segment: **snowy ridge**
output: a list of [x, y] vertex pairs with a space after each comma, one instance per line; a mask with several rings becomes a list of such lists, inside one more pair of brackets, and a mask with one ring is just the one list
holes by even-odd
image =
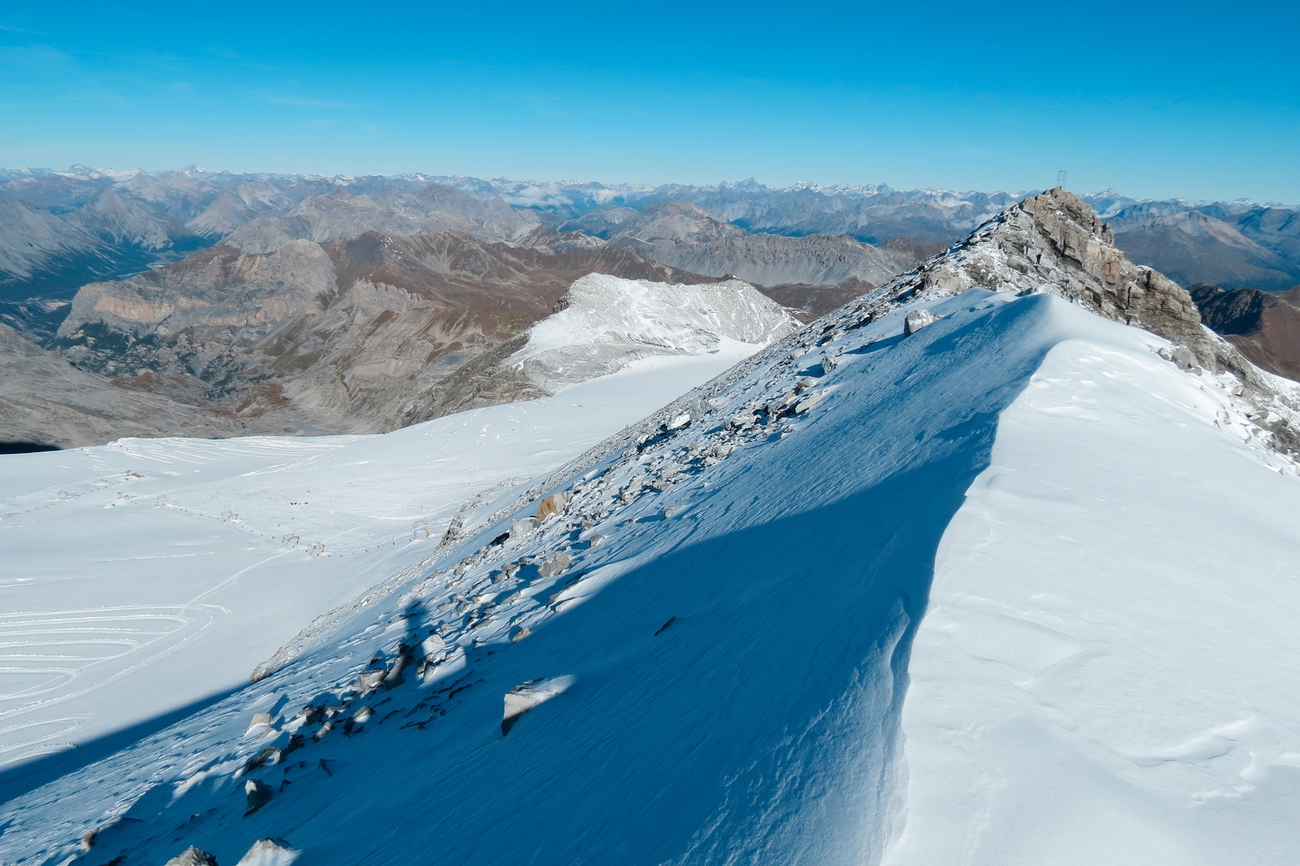
[[567, 389], [563, 396], [460, 413], [383, 436], [251, 437], [227, 440], [127, 439], [103, 447], [8, 458], [0, 506], [0, 547], [6, 563], [5, 606], [0, 632], [6, 660], [0, 670], [0, 799], [9, 796], [8, 776], [24, 784], [31, 758], [78, 761], [79, 748], [246, 682], [249, 672], [321, 611], [345, 606], [358, 595], [428, 558], [467, 497], [523, 485], [664, 402], [731, 365], [739, 356], [722, 353], [715, 356], [646, 359], [641, 368]]
[[[281, 835], [321, 862], [397, 861], [402, 855], [357, 834], [389, 808], [378, 790], [428, 792], [403, 807], [403, 844], [433, 845], [454, 858], [509, 863], [521, 837], [567, 863], [635, 845], [638, 862], [781, 861], [814, 853], [818, 862], [874, 861], [901, 830], [896, 736], [911, 635], [924, 607], [935, 547], [977, 473], [987, 466], [997, 412], [1014, 400], [1051, 348], [1067, 338], [1110, 344], [1175, 377], [1190, 377], [1156, 354], [1160, 339], [1102, 321], [1051, 297], [972, 293], [930, 305], [938, 321], [904, 338], [905, 307], [884, 315], [862, 306], [821, 321], [631, 428], [526, 491], [461, 512], [461, 526], [425, 572], [340, 615], [299, 659], [205, 714], [63, 782], [58, 806], [37, 791], [9, 806], [6, 841], [28, 838], [29, 851], [75, 837], [118, 812], [143, 821], [114, 824], [99, 834], [92, 852], [110, 858], [118, 849], [169, 857], [187, 844], [235, 857], [260, 835]], [[501, 739], [502, 699], [525, 681], [573, 676], [566, 691], [521, 716]], [[244, 789], [251, 778], [274, 792], [247, 818]], [[629, 822], [623, 803], [649, 810], [645, 833]], [[53, 808], [72, 822], [32, 824], [27, 816]], [[269, 712], [272, 724], [250, 737], [244, 733], [254, 712]], [[651, 768], [641, 784], [628, 779], [622, 768]], [[503, 836], [490, 830], [503, 819], [517, 831]]]
[[[1221, 863], [1228, 848], [1248, 862], [1289, 862], [1294, 821], [1278, 827], [1278, 810], [1292, 808], [1300, 716], [1284, 682], [1300, 655], [1287, 612], [1300, 609], [1300, 591], [1281, 569], [1300, 556], [1300, 530], [1273, 515], [1300, 510], [1297, 468], [1235, 371], [1195, 363], [1160, 336], [1104, 318], [1125, 313], [1196, 343], [1177, 303], [1161, 319], [1133, 298], [1134, 277], [1106, 282], [1080, 259], [1026, 257], [1028, 235], [984, 234], [981, 249], [957, 250], [791, 335], [531, 484], [468, 503], [430, 559], [320, 621], [246, 689], [103, 760], [0, 807], [1, 842], [13, 863], [164, 861], [191, 845], [231, 861], [261, 838], [280, 837], [311, 862], [408, 863], [410, 850], [433, 850], [449, 862], [504, 863], [846, 863], [1023, 862], [1049, 849], [1059, 862]], [[961, 280], [1000, 278], [979, 263], [1001, 262], [1012, 291], [992, 292]], [[1198, 822], [1211, 830], [1181, 849], [1164, 844]], [[1119, 832], [1096, 833], [1100, 809], [1124, 820]], [[1222, 554], [1256, 525], [1241, 561]], [[1244, 586], [1257, 586], [1272, 615], [1263, 617]], [[1236, 488], [1226, 520], [1213, 501]]]

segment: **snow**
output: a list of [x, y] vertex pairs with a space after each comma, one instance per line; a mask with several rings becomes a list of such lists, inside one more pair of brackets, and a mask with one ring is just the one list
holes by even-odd
[[1100, 327], [1054, 347], [1022, 395], [1002, 415], [990, 465], [975, 482], [940, 544], [930, 608], [914, 642], [903, 722], [908, 783], [906, 829], [885, 863], [1217, 864], [1294, 862], [1300, 831], [1300, 713], [1294, 690], [1300, 663], [1300, 585], [1294, 580], [1300, 556], [1300, 488], [1288, 463], [1239, 439], [1249, 428], [1229, 399], [1205, 379], [1184, 374], [1147, 351], [1157, 340], [1137, 330]]
[[[1178, 370], [1157, 339], [1047, 296], [974, 291], [917, 301], [877, 318], [850, 304], [562, 465], [558, 452], [533, 479], [473, 500], [456, 514], [445, 544], [401, 568], [395, 558], [356, 578], [366, 593], [318, 619], [263, 669], [268, 675], [0, 807], [5, 862], [164, 862], [192, 845], [233, 863], [262, 838], [282, 838], [306, 863], [409, 863], [413, 850], [451, 863], [1292, 863], [1300, 705], [1293, 699], [1300, 649], [1288, 624], [1299, 601], [1285, 571], [1299, 552], [1296, 465], [1268, 450], [1223, 381]], [[388, 451], [401, 453], [393, 433], [351, 457], [359, 479]], [[300, 537], [324, 539], [336, 516], [303, 519]], [[903, 321], [922, 302], [936, 319], [908, 337]], [[300, 485], [346, 475], [304, 464]], [[420, 483], [391, 475], [352, 497], [358, 504], [383, 486]], [[246, 784], [271, 799], [250, 811]], [[366, 528], [330, 545], [365, 545]], [[563, 506], [541, 515], [541, 503], [560, 492]]]
[[552, 390], [614, 372], [635, 360], [661, 355], [699, 355], [720, 353], [738, 360], [798, 328], [798, 322], [780, 306], [740, 279], [697, 285], [679, 285], [643, 280], [630, 280], [602, 274], [592, 274], [576, 280], [565, 295], [566, 308], [542, 320], [528, 331], [528, 343], [509, 360], [542, 386]]
[[615, 376], [580, 384], [548, 399], [469, 411], [381, 436], [298, 438], [253, 437], [233, 440], [125, 439], [100, 448], [6, 457], [0, 464], [0, 554], [6, 566], [0, 585], [0, 770], [37, 757], [63, 753], [68, 744], [93, 744], [96, 739], [212, 699], [246, 682], [250, 672], [315, 617], [431, 554], [460, 504], [482, 491], [552, 469], [661, 404], [727, 368], [755, 346], [713, 356], [644, 359]]

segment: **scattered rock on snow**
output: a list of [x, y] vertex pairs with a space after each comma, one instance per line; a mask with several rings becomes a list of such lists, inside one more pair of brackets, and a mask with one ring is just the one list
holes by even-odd
[[795, 405], [793, 410], [796, 415], [805, 413], [814, 406], [818, 404], [825, 396], [825, 392], [818, 392], [808, 394], [801, 398]]
[[183, 852], [167, 861], [166, 866], [217, 866], [217, 861], [212, 855], [194, 846], [190, 846]]
[[569, 555], [562, 552], [558, 552], [550, 555], [543, 561], [539, 568], [539, 575], [543, 578], [555, 577], [561, 574], [568, 569], [571, 561]]
[[559, 492], [545, 498], [539, 505], [537, 513], [537, 519], [544, 522], [549, 516], [561, 514], [567, 506], [570, 499], [570, 494], [566, 492]]
[[591, 536], [588, 541], [588, 548], [596, 548], [602, 543], [607, 540], [607, 535], [597, 533]]
[[265, 838], [257, 841], [238, 862], [237, 866], [288, 866], [302, 853], [292, 849], [286, 840], [273, 838]]
[[904, 335], [909, 336], [937, 321], [936, 318], [930, 311], [923, 309], [910, 311], [907, 315], [904, 324]]
[[538, 519], [534, 517], [526, 517], [512, 520], [510, 524], [509, 533], [509, 539], [515, 540], [526, 536], [536, 529], [539, 523]]
[[530, 680], [520, 684], [505, 695], [503, 719], [501, 725], [503, 737], [507, 735], [520, 716], [544, 702], [562, 693], [570, 687], [576, 679], [571, 676], [562, 676], [546, 679]]
[[1178, 346], [1172, 352], [1171, 360], [1181, 369], [1187, 371], [1197, 366], [1195, 354], [1185, 346]]
[[359, 708], [344, 724], [344, 733], [349, 736], [358, 731], [373, 715], [373, 709], [367, 706]]
[[272, 798], [272, 790], [261, 781], [249, 779], [245, 784], [245, 793], [248, 810], [247, 814], [254, 812], [267, 803]]

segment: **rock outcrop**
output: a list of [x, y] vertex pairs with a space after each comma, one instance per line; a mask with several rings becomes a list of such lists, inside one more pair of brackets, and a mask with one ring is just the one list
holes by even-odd
[[1147, 330], [1172, 342], [1184, 352], [1168, 352], [1170, 360], [1180, 359], [1180, 367], [1202, 367], [1213, 373], [1230, 373], [1239, 380], [1242, 394], [1256, 403], [1255, 423], [1273, 434], [1273, 443], [1279, 450], [1300, 454], [1300, 435], [1294, 425], [1300, 414], [1295, 394], [1281, 394], [1273, 381], [1228, 342], [1203, 325], [1197, 305], [1188, 291], [1155, 270], [1132, 263], [1114, 244], [1114, 234], [1085, 201], [1058, 187], [1015, 204], [976, 230], [968, 240], [855, 301], [865, 311], [879, 311], [905, 299], [950, 297], [975, 287], [1004, 292], [1055, 294], [1110, 319]]
[[1144, 328], [1190, 350], [1201, 365], [1215, 372], [1225, 370], [1235, 373], [1249, 387], [1259, 390], [1269, 389], [1252, 366], [1233, 348], [1203, 327], [1196, 304], [1185, 289], [1153, 269], [1133, 264], [1114, 244], [1114, 234], [1086, 202], [1058, 187], [1015, 204], [975, 231], [967, 241], [874, 292], [868, 297], [898, 299], [919, 295], [940, 297], [979, 287], [1000, 291], [1043, 292], [1058, 295], [1113, 320]]
[[[261, 418], [241, 419], [219, 407], [184, 402], [159, 393], [142, 390], [133, 381], [121, 379], [112, 380], [79, 370], [62, 357], [25, 339], [8, 327], [0, 324], [0, 443], [65, 448], [99, 444], [125, 436], [155, 437], [199, 432], [203, 435], [233, 436], [249, 433], [284, 432]], [[170, 384], [159, 376], [151, 384], [163, 393]]]

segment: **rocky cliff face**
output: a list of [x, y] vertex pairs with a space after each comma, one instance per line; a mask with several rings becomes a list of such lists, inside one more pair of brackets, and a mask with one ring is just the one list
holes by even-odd
[[1141, 327], [1190, 348], [1201, 364], [1213, 370], [1228, 369], [1251, 376], [1239, 356], [1203, 329], [1195, 302], [1185, 289], [1151, 268], [1135, 265], [1114, 245], [1114, 234], [1087, 204], [1071, 193], [1057, 188], [1015, 204], [976, 231], [967, 241], [879, 290], [892, 295], [915, 293], [955, 294], [976, 286], [1004, 291], [1045, 292], [1059, 295], [1111, 319]]

